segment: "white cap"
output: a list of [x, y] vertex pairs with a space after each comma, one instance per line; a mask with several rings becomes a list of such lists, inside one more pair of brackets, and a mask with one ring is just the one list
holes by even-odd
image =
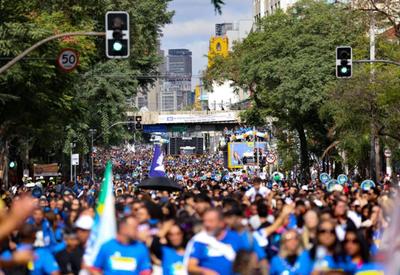
[[308, 191], [308, 186], [307, 185], [304, 185], [300, 188], [303, 189], [301, 190]]
[[25, 187], [30, 188], [34, 187], [37, 185], [35, 183], [31, 182], [30, 182], [26, 184]]
[[94, 223], [94, 221], [92, 217], [88, 215], [81, 215], [77, 220], [75, 223], [75, 227], [80, 229], [87, 230], [91, 230], [92, 227]]

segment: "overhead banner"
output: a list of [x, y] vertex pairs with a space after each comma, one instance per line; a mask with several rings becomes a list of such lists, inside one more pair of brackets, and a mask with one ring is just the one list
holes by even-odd
[[143, 132], [146, 133], [154, 133], [158, 132], [165, 133], [167, 132], [167, 127], [164, 125], [144, 125], [143, 128]]
[[50, 164], [34, 164], [33, 168], [34, 172], [34, 176], [37, 177], [44, 176], [42, 177], [58, 176], [59, 168], [58, 164], [57, 163], [54, 163]]
[[206, 115], [190, 114], [163, 115], [159, 115], [158, 118], [158, 123], [162, 124], [175, 123], [193, 123], [216, 122], [228, 122], [230, 121], [235, 122], [238, 120], [237, 113], [235, 112], [225, 112], [221, 113], [214, 113], [216, 114], [211, 113]]
[[256, 142], [256, 144], [253, 142], [229, 142], [228, 145], [228, 168], [243, 168], [244, 165], [254, 165], [256, 162], [256, 156], [257, 154], [254, 145], [259, 149], [259, 154], [264, 154], [267, 150], [267, 142]]

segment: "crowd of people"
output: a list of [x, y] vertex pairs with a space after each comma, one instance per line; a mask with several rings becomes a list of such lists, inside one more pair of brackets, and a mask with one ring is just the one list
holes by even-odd
[[164, 160], [166, 175], [183, 186], [180, 192], [155, 191], [141, 190], [136, 185], [147, 177], [152, 157], [151, 147], [145, 146], [132, 149], [98, 149], [95, 160], [98, 176], [107, 159], [111, 159], [113, 163], [115, 205], [117, 218], [117, 237], [103, 244], [92, 266], [86, 266], [84, 259], [85, 249], [94, 223], [95, 207], [100, 189], [100, 180], [80, 178], [74, 183], [45, 181], [40, 188], [42, 192], [35, 192], [25, 185], [3, 192], [0, 213], [0, 238], [2, 242], [0, 265], [3, 274], [157, 274], [174, 275], [186, 274], [219, 275], [242, 274], [300, 275], [313, 274], [361, 274], [365, 272], [377, 272], [367, 274], [384, 274], [384, 261], [394, 242], [388, 233], [393, 220], [391, 214], [395, 208], [398, 186], [388, 180], [368, 189], [361, 188], [359, 183], [348, 181], [341, 188], [328, 192], [326, 186], [317, 179], [309, 182], [297, 182], [280, 178], [259, 177], [246, 171], [231, 171], [223, 167], [223, 159], [217, 155], [189, 156], [167, 156]]

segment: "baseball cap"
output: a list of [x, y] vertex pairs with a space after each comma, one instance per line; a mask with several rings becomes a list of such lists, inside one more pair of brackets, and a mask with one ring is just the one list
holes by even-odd
[[91, 230], [92, 227], [94, 223], [94, 221], [92, 217], [88, 215], [81, 215], [75, 223], [75, 228], [77, 228], [85, 230]]

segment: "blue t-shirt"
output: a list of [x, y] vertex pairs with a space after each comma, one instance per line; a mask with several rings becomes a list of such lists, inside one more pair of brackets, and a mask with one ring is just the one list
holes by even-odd
[[233, 231], [227, 230], [225, 235], [223, 239], [219, 241], [218, 247], [208, 245], [202, 242], [198, 241], [193, 241], [193, 246], [190, 252], [190, 258], [196, 258], [199, 262], [199, 266], [218, 272], [219, 274], [230, 275], [234, 274], [232, 266], [234, 259], [229, 259], [228, 253], [232, 252], [232, 250], [236, 253], [240, 250], [246, 250], [246, 249], [239, 234]]
[[[27, 267], [31, 275], [48, 275], [52, 273], [60, 270], [58, 265], [53, 255], [48, 248], [34, 248], [35, 260], [29, 263]], [[11, 251], [7, 250], [2, 253], [0, 257], [5, 260], [12, 260], [12, 255]], [[28, 245], [17, 245], [17, 251], [21, 251], [27, 249], [32, 249], [32, 246]]]
[[126, 245], [119, 242], [115, 239], [109, 241], [102, 245], [95, 261], [94, 267], [102, 270], [104, 275], [113, 274], [128, 275], [136, 274], [138, 275], [142, 272], [147, 270], [151, 271], [151, 261], [149, 252], [147, 248], [143, 243], [139, 242], [134, 242], [130, 244]]
[[184, 266], [183, 261], [184, 256], [179, 254], [178, 254], [176, 250], [170, 247], [166, 246], [162, 246], [162, 263], [163, 275], [171, 275], [180, 274], [185, 270]]
[[272, 258], [270, 266], [270, 275], [296, 275], [300, 274], [299, 272], [300, 264], [300, 260], [299, 256], [293, 266], [285, 259], [278, 255], [277, 255]]
[[330, 255], [326, 255], [322, 258], [313, 260], [311, 256], [309, 251], [305, 251], [300, 255], [299, 262], [300, 266], [298, 272], [299, 270], [299, 274], [303, 275], [307, 275], [312, 273], [313, 271], [318, 270], [345, 270], [346, 268], [346, 263], [343, 261], [335, 261], [334, 257]]
[[254, 237], [253, 234], [247, 231], [246, 231], [239, 233], [239, 234], [242, 239], [243, 244], [244, 248], [248, 251], [253, 252], [256, 254], [259, 261], [266, 259], [266, 254], [263, 248], [262, 248]]

